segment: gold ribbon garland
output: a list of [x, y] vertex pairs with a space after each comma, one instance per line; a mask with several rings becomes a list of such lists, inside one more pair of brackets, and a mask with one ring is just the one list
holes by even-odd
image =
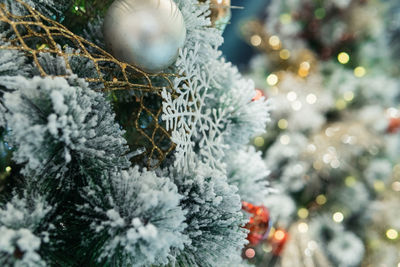
[[[136, 105], [131, 114], [131, 119], [129, 126], [133, 127], [142, 138], [135, 144], [130, 144], [132, 152], [144, 147], [145, 152], [133, 158], [134, 162], [145, 162], [146, 167], [153, 168], [159, 166], [174, 149], [175, 145], [171, 140], [171, 136], [161, 123], [162, 107], [161, 91], [165, 88], [175, 95], [172, 79], [178, 75], [167, 73], [149, 74], [134, 66], [119, 61], [98, 46], [79, 36], [74, 34], [61, 24], [46, 17], [21, 0], [14, 0], [21, 5], [27, 15], [21, 16], [14, 15], [6, 8], [5, 4], [0, 4], [0, 23], [9, 25], [11, 32], [1, 38], [5, 43], [0, 49], [5, 50], [16, 50], [24, 52], [32, 61], [42, 77], [50, 76], [43, 68], [38, 58], [41, 53], [48, 53], [52, 55], [61, 57], [65, 60], [66, 68], [71, 71], [70, 58], [74, 57], [85, 58], [94, 64], [98, 77], [80, 77], [91, 83], [100, 83], [104, 85], [103, 91], [107, 92], [119, 90], [130, 90], [136, 98]], [[160, 103], [156, 110], [145, 102], [147, 96], [152, 96], [152, 100]], [[140, 125], [139, 119], [144, 115], [152, 122], [147, 125]], [[66, 44], [70, 48], [67, 53], [58, 43]], [[151, 82], [157, 78], [157, 86]], [[117, 75], [103, 75], [103, 74], [115, 73]], [[64, 77], [69, 75], [59, 76]]]

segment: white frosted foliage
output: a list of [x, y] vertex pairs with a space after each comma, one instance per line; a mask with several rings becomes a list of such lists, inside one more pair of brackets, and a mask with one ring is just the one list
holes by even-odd
[[291, 161], [297, 163], [299, 157], [307, 147], [308, 143], [307, 137], [302, 134], [298, 133], [284, 133], [276, 137], [277, 141], [273, 143], [267, 154], [265, 159], [268, 167], [273, 171], [279, 171], [282, 164], [286, 164]]
[[[346, 186], [337, 192], [338, 203], [342, 208], [342, 209], [350, 214], [353, 213], [361, 213], [368, 209], [368, 205], [370, 205], [370, 201], [371, 197], [363, 183], [357, 182], [350, 187]], [[351, 203], [351, 205], [348, 204]]]
[[181, 198], [175, 185], [167, 178], [157, 176], [154, 172], [146, 171], [139, 171], [138, 166], [127, 171], [116, 172], [109, 175], [103, 175], [100, 186], [91, 186], [86, 188], [82, 195], [87, 202], [78, 209], [85, 215], [79, 219], [90, 223], [92, 231], [85, 243], [98, 245], [99, 255], [98, 262], [113, 262], [120, 266], [132, 265], [137, 266], [148, 266], [154, 264], [167, 264], [171, 255], [171, 249], [182, 249], [187, 239], [182, 233], [185, 227], [184, 220], [186, 215], [179, 206]]
[[[27, 75], [28, 71], [28, 67], [26, 64], [26, 58], [21, 52], [14, 50], [0, 50], [0, 77], [9, 75], [13, 76], [20, 75]], [[3, 104], [3, 94], [6, 90], [4, 88], [0, 88], [0, 127], [5, 127], [5, 117], [6, 109]], [[0, 46], [5, 46], [8, 44], [1, 40], [3, 36], [0, 26], [0, 42]]]
[[235, 153], [231, 153], [227, 158], [227, 174], [229, 183], [238, 187], [238, 192], [243, 201], [250, 202], [254, 204], [260, 204], [269, 193], [269, 184], [266, 177], [271, 173], [266, 167], [261, 155], [261, 152], [256, 152], [255, 147], [248, 147]]
[[352, 267], [359, 266], [363, 259], [364, 254], [365, 250], [363, 243], [360, 238], [359, 238], [351, 232], [347, 231], [336, 236], [333, 240], [328, 243], [327, 250], [329, 255], [334, 261], [336, 263], [340, 266], [347, 267]]
[[373, 186], [375, 182], [380, 181], [385, 182], [383, 183], [388, 184], [391, 180], [392, 167], [392, 163], [388, 160], [383, 158], [378, 158], [373, 160], [372, 160], [369, 166], [368, 167], [365, 171], [365, 177], [368, 183], [371, 187]]
[[364, 105], [371, 105], [375, 104], [381, 106], [390, 106], [395, 105], [396, 98], [399, 94], [399, 90], [400, 86], [397, 80], [391, 77], [386, 73], [377, 71], [373, 72], [372, 70], [363, 77], [360, 78], [355, 76], [352, 70], [347, 69], [341, 65], [330, 62], [323, 64], [324, 71], [329, 73], [326, 80], [326, 88], [339, 98], [346, 94], [353, 93], [355, 98]]
[[326, 214], [313, 218], [311, 221], [309, 229], [311, 230], [311, 234], [316, 240], [322, 242], [320, 243], [326, 244], [328, 243], [337, 236], [341, 235], [345, 230], [343, 224], [336, 223], [336, 222], [332, 220], [332, 217], [327, 214]]
[[[31, 267], [42, 266], [46, 266], [45, 262], [41, 257], [39, 253], [41, 244], [49, 241], [46, 226], [45, 220], [52, 208], [42, 197], [38, 196], [27, 198], [28, 194], [24, 194], [24, 198], [21, 198], [16, 195], [7, 203], [0, 208], [0, 265], [5, 266], [27, 266]], [[15, 256], [20, 254], [22, 256]]]
[[53, 173], [53, 177], [63, 177], [68, 175], [68, 170], [74, 168], [74, 164], [79, 163], [79, 168], [88, 171], [100, 170], [112, 166], [126, 167], [130, 165], [124, 154], [127, 150], [125, 140], [122, 136], [123, 132], [116, 123], [109, 104], [102, 95], [90, 90], [85, 82], [73, 76], [68, 80], [61, 78], [45, 78], [35, 77], [31, 79], [20, 77], [9, 77], [0, 82], [0, 83], [8, 88], [17, 90], [12, 93], [6, 93], [4, 97], [5, 105], [9, 111], [6, 117], [8, 126], [11, 130], [10, 140], [17, 148], [14, 154], [14, 160], [18, 163], [25, 163], [24, 174], [31, 176], [36, 176], [44, 172], [48, 175]]
[[325, 114], [329, 109], [333, 107], [334, 100], [331, 94], [325, 91], [320, 91], [323, 84], [322, 77], [317, 74], [313, 74], [304, 79], [292, 74], [286, 73], [281, 79], [279, 86], [280, 89], [278, 94], [273, 94], [271, 102], [273, 109], [271, 115], [275, 123], [280, 119], [286, 119], [288, 124], [287, 130], [297, 132], [315, 131], [319, 130], [326, 121]]
[[283, 193], [278, 187], [279, 192], [269, 194], [263, 201], [263, 203], [269, 210], [273, 221], [278, 221], [284, 224], [285, 228], [289, 226], [292, 220], [291, 217], [296, 211], [296, 204], [292, 198], [287, 194]]
[[[60, 16], [62, 12], [68, 9], [72, 2], [71, 0], [24, 0], [24, 4], [25, 3], [36, 9], [41, 12], [45, 15], [49, 17]], [[26, 15], [27, 11], [21, 4], [14, 0], [0, 0], [0, 3], [5, 4], [8, 10], [10, 10], [13, 14], [18, 15]]]
[[265, 162], [267, 166], [271, 171], [271, 177], [279, 177], [279, 181], [286, 190], [294, 192], [303, 189], [307, 182], [307, 181], [301, 178], [310, 170], [311, 164], [306, 160], [302, 160], [302, 156], [306, 150], [308, 143], [306, 136], [300, 133], [294, 132], [293, 133], [287, 132], [283, 132], [282, 134], [278, 135], [275, 142], [271, 145], [265, 158]]
[[[2, 49], [1, 51], [0, 49], [0, 76], [4, 76], [8, 75], [12, 76], [21, 75], [26, 75], [29, 69], [27, 65], [26, 64], [26, 58], [23, 53], [15, 50], [6, 50]], [[0, 44], [1, 46], [5, 46], [10, 45], [0, 40]], [[3, 37], [3, 35], [0, 31], [0, 37]], [[1, 88], [0, 91], [1, 93]]]
[[246, 237], [246, 230], [241, 227], [246, 221], [241, 211], [241, 204], [239, 195], [236, 192], [236, 187], [228, 184], [225, 176], [217, 171], [210, 169], [207, 165], [199, 164], [192, 173], [187, 176], [181, 176], [178, 174], [174, 174], [176, 183], [180, 192], [183, 196], [182, 207], [188, 212], [186, 216], [188, 225], [184, 233], [190, 238], [190, 243], [185, 244], [185, 249], [178, 253], [177, 262], [177, 266], [200, 266], [204, 267], [219, 266], [231, 266], [240, 262], [240, 251], [247, 242]]
[[[32, 234], [30, 230], [24, 228], [16, 230], [7, 228], [3, 226], [0, 226], [0, 258], [1, 256], [0, 263], [7, 264], [2, 266], [11, 266], [12, 263], [15, 266], [26, 266], [31, 267], [42, 266], [46, 266], [45, 262], [41, 258], [37, 251], [39, 250], [41, 242], [39, 238]], [[24, 255], [20, 259], [14, 258], [13, 254], [18, 250]]]

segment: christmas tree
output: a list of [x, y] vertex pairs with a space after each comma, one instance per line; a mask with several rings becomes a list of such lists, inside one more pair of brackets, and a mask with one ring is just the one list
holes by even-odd
[[0, 240], [0, 266], [237, 266], [241, 264], [241, 249], [247, 242], [247, 230], [243, 227], [249, 218], [242, 211], [242, 201], [259, 202], [268, 194], [267, 170], [260, 153], [248, 146], [249, 137], [265, 131], [269, 108], [263, 97], [257, 97], [253, 82], [243, 78], [236, 68], [224, 60], [218, 48], [223, 41], [221, 24], [211, 20], [210, 1], [184, 0], [162, 0], [156, 1], [120, 0], [0, 0]]
[[274, 225], [267, 240], [250, 244], [249, 249], [254, 249], [256, 253], [251, 254], [250, 261], [258, 266], [377, 266], [384, 263], [388, 266], [396, 266], [400, 263], [398, 233], [400, 229], [395, 215], [399, 199], [398, 173], [399, 129], [399, 95], [400, 89], [397, 51], [398, 10], [388, 1], [372, 1], [347, 0], [343, 1], [283, 0], [272, 0], [268, 5], [265, 19], [248, 21], [242, 25], [243, 37], [255, 48], [261, 52], [251, 60], [249, 74], [255, 81], [261, 95], [265, 95], [270, 99], [273, 109], [271, 114], [272, 120], [267, 132], [254, 139], [254, 145], [262, 151], [271, 173], [269, 177], [278, 193], [267, 196], [264, 204], [269, 208]]

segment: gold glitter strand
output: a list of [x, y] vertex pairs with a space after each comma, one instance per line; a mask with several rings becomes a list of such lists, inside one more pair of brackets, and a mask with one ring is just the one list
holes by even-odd
[[[147, 141], [140, 145], [145, 146], [145, 153], [136, 157], [132, 160], [139, 163], [145, 161], [148, 168], [153, 168], [158, 166], [165, 160], [166, 156], [174, 150], [175, 145], [171, 140], [171, 135], [161, 123], [162, 105], [156, 110], [146, 106], [145, 101], [146, 96], [153, 96], [158, 103], [162, 103], [161, 93], [164, 87], [175, 95], [172, 79], [178, 75], [166, 73], [149, 74], [136, 67], [117, 60], [113, 56], [89, 41], [73, 33], [61, 24], [48, 18], [32, 8], [21, 0], [16, 0], [26, 11], [26, 16], [17, 16], [8, 11], [4, 4], [0, 4], [0, 22], [10, 25], [13, 34], [2, 38], [6, 45], [0, 46], [4, 50], [16, 50], [24, 52], [27, 57], [31, 58], [35, 66], [42, 77], [50, 76], [41, 65], [38, 58], [41, 53], [48, 53], [55, 56], [60, 56], [65, 60], [66, 68], [71, 71], [70, 61], [71, 57], [85, 58], [93, 63], [97, 73], [97, 77], [80, 77], [91, 83], [99, 83], [104, 86], [103, 91], [107, 92], [121, 90], [129, 90], [134, 94], [139, 105], [132, 113], [130, 125]], [[152, 120], [148, 125], [140, 125], [140, 117], [146, 114]], [[59, 43], [68, 45], [71, 49], [65, 52]], [[103, 73], [118, 73], [117, 77], [112, 77]], [[157, 79], [157, 86], [152, 83], [153, 79]], [[130, 147], [133, 151], [141, 147]], [[160, 145], [167, 140], [168, 145]], [[64, 78], [69, 75], [59, 76]]]

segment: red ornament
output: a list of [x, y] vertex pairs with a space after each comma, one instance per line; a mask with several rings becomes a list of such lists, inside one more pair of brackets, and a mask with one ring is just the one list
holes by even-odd
[[263, 97], [265, 97], [265, 94], [262, 90], [258, 89], [254, 89], [256, 90], [256, 94], [253, 98], [252, 101], [256, 101], [262, 98]]
[[391, 117], [389, 120], [389, 124], [387, 130], [388, 133], [397, 133], [399, 131], [400, 127], [400, 117]]
[[267, 238], [268, 234], [271, 224], [270, 215], [268, 209], [264, 206], [257, 206], [247, 202], [242, 201], [242, 209], [252, 215], [249, 221], [244, 227], [250, 231], [247, 238], [251, 245], [257, 245], [263, 240]]

